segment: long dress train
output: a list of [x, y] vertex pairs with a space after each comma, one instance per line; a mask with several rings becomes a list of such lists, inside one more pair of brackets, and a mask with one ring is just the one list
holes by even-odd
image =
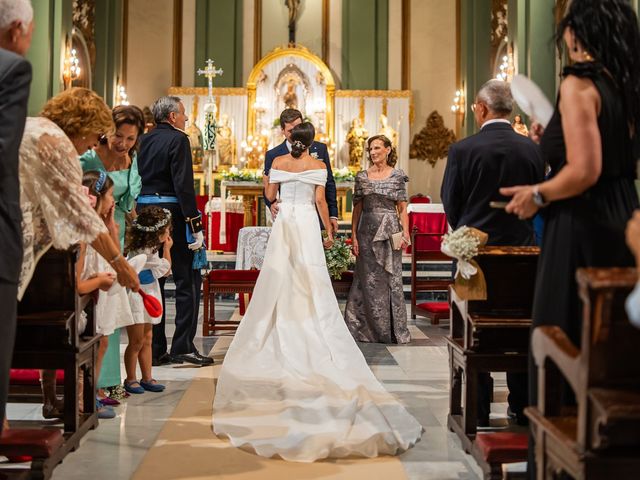
[[233, 445], [266, 457], [279, 456], [288, 461], [310, 462], [327, 457], [363, 456], [372, 457], [382, 454], [396, 454], [413, 446], [421, 437], [422, 427], [393, 396], [389, 394], [373, 375], [344, 322], [327, 271], [314, 199], [315, 187], [326, 183], [326, 169], [292, 173], [271, 169], [271, 183], [281, 183], [280, 211], [273, 226], [264, 261], [251, 302], [226, 355], [217, 385], [213, 408], [213, 426], [216, 434], [228, 437]]

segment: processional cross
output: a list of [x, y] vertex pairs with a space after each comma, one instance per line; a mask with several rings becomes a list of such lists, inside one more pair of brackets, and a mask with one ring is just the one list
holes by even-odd
[[217, 128], [215, 116], [216, 116], [216, 110], [215, 100], [213, 94], [213, 80], [218, 76], [223, 74], [223, 70], [215, 68], [213, 60], [209, 59], [206, 62], [206, 68], [197, 70], [197, 74], [206, 77], [208, 81], [208, 97], [204, 107], [205, 119], [205, 126], [203, 134], [203, 149], [206, 151], [210, 151], [215, 150], [215, 147]]

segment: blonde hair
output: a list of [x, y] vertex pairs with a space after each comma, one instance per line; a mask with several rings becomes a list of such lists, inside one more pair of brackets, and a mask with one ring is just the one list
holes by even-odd
[[72, 87], [49, 99], [43, 108], [41, 115], [50, 120], [60, 127], [69, 138], [94, 134], [111, 134], [115, 129], [111, 111], [102, 98], [94, 92], [88, 89], [80, 87]]

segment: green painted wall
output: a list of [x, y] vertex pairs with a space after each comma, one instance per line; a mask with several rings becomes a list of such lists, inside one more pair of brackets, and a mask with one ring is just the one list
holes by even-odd
[[527, 74], [542, 90], [553, 104], [556, 97], [558, 78], [556, 71], [556, 51], [553, 39], [555, 33], [554, 0], [536, 0], [526, 2], [527, 10], [526, 16], [527, 24]]
[[63, 56], [65, 38], [70, 34], [72, 27], [72, 2], [61, 0], [32, 0], [34, 11], [34, 30], [32, 44], [27, 56], [33, 67], [33, 76], [28, 108], [30, 116], [37, 115], [48, 98], [62, 90], [63, 86], [61, 74], [61, 60]]
[[[517, 55], [517, 72], [528, 76], [537, 83], [553, 104], [555, 99], [558, 82], [555, 45], [553, 39], [555, 29], [554, 0], [508, 0], [508, 20], [509, 38], [514, 44]], [[460, 27], [461, 43], [461, 78], [467, 97], [467, 109], [463, 126], [463, 135], [470, 135], [478, 131], [470, 106], [473, 102], [477, 91], [483, 83], [493, 77], [490, 41], [491, 7], [491, 0], [461, 0], [461, 23]]]
[[389, 7], [388, 0], [343, 0], [342, 25], [342, 71], [341, 88], [348, 89], [388, 89], [388, 25]]
[[123, 0], [96, 0], [95, 20], [96, 62], [93, 74], [92, 88], [111, 106], [114, 104], [117, 86], [122, 74], [122, 51], [123, 29]]
[[482, 84], [492, 78], [491, 65], [490, 27], [491, 19], [491, 0], [461, 0], [461, 24], [460, 28], [461, 40], [461, 64], [460, 68], [463, 86], [466, 93], [466, 111], [462, 128], [464, 136], [471, 135], [477, 131], [473, 114], [470, 107], [474, 101], [476, 92]]
[[[214, 85], [220, 87], [242, 87], [243, 36], [242, 17], [242, 2], [234, 0], [196, 0], [196, 24], [195, 61], [197, 69], [203, 68], [207, 59], [211, 58], [217, 67], [224, 70], [224, 74], [214, 80]], [[208, 82], [205, 78], [194, 73], [196, 86], [206, 86]]]

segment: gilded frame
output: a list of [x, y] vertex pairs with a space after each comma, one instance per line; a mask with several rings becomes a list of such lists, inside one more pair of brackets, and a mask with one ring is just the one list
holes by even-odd
[[323, 75], [326, 87], [326, 129], [330, 138], [330, 142], [333, 142], [334, 136], [334, 110], [336, 87], [333, 75], [325, 62], [306, 48], [301, 46], [296, 46], [292, 47], [278, 47], [263, 57], [253, 68], [249, 75], [246, 87], [248, 100], [247, 109], [247, 135], [255, 135], [255, 130], [256, 116], [253, 106], [255, 104], [257, 93], [257, 82], [264, 67], [276, 59], [281, 57], [290, 56], [297, 56], [313, 63]]

